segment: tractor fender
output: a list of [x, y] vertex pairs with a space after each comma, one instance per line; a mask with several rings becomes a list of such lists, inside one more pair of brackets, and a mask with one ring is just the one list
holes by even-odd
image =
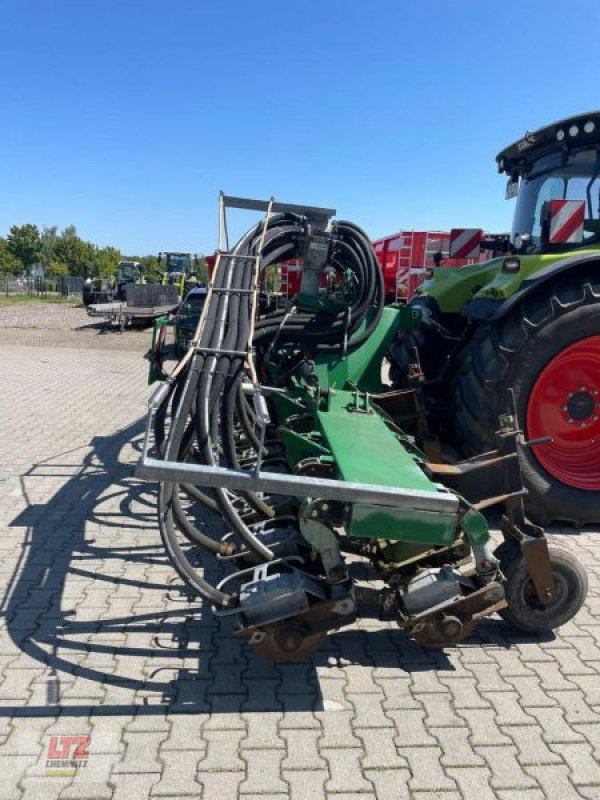
[[474, 320], [488, 320], [495, 321], [503, 318], [525, 298], [563, 273], [596, 263], [600, 271], [600, 251], [584, 255], [573, 255], [555, 262], [549, 265], [523, 281], [519, 289], [511, 297], [504, 301], [491, 298], [473, 298], [467, 305], [463, 313], [465, 317]]

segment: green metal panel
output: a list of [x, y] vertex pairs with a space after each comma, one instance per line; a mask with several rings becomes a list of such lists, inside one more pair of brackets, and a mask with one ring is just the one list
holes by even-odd
[[433, 277], [425, 282], [417, 294], [434, 297], [442, 313], [460, 313], [468, 301], [474, 297], [491, 298], [501, 300], [509, 299], [521, 286], [524, 280], [534, 278], [536, 273], [556, 262], [572, 256], [589, 254], [600, 251], [596, 246], [557, 253], [545, 254], [519, 255], [520, 269], [518, 273], [507, 273], [502, 271], [502, 263], [505, 257], [493, 259], [487, 262], [456, 268], [441, 267], [433, 270]]
[[433, 277], [425, 282], [417, 293], [421, 295], [432, 296], [436, 301], [442, 313], [459, 313], [480, 287], [493, 280], [501, 265], [502, 259], [495, 259], [488, 262], [455, 268], [443, 267], [433, 269]]
[[[417, 463], [417, 459], [405, 449], [377, 412], [372, 409], [367, 413], [355, 410], [355, 395], [351, 391], [337, 391], [329, 397], [327, 409], [319, 408], [316, 412], [317, 421], [335, 458], [339, 477], [345, 480], [361, 483], [428, 491], [446, 491], [443, 487], [431, 481]], [[371, 538], [396, 539], [434, 544], [446, 544], [452, 540], [456, 522], [455, 515], [432, 512], [407, 511], [402, 509], [354, 504], [349, 531], [351, 535]]]
[[310, 434], [302, 435], [283, 426], [279, 429], [283, 439], [288, 463], [295, 465], [300, 461], [306, 458], [313, 457], [318, 457], [324, 455], [330, 455], [329, 450], [324, 447], [317, 441], [311, 438]]
[[454, 538], [456, 526], [456, 520], [454, 516], [435, 512], [417, 511], [411, 511], [390, 507], [353, 504], [352, 520], [348, 530], [351, 535], [362, 538], [395, 540], [430, 545], [450, 545]]
[[160, 316], [154, 320], [153, 326], [151, 348], [144, 356], [149, 362], [148, 384], [150, 385], [159, 379], [161, 381], [166, 379], [167, 375], [155, 358], [155, 350], [157, 343], [160, 330], [165, 327], [168, 329], [172, 324], [169, 320], [168, 316]]
[[304, 413], [306, 413], [307, 409], [300, 396], [295, 396], [302, 393], [290, 391], [285, 394], [276, 394], [273, 399], [273, 403], [277, 413], [278, 420], [283, 423], [289, 416]]
[[[329, 458], [335, 465], [337, 478], [352, 482], [393, 487], [417, 491], [448, 492], [443, 486], [431, 480], [420, 466], [421, 454], [413, 451], [386, 422], [384, 416], [371, 402], [370, 393], [382, 390], [381, 375], [382, 360], [392, 340], [399, 330], [408, 330], [418, 324], [417, 310], [407, 306], [386, 307], [377, 327], [361, 346], [350, 349], [346, 357], [322, 353], [315, 357], [316, 386], [299, 384], [285, 395], [276, 394], [272, 397], [288, 463], [292, 467], [305, 458], [312, 457]], [[419, 511], [357, 503], [352, 506], [347, 531], [351, 536], [407, 543], [407, 547], [451, 544], [455, 537], [458, 523], [456, 514]], [[308, 419], [291, 421], [299, 415]]]
[[354, 393], [350, 391], [337, 391], [331, 396], [326, 410], [320, 409], [316, 411], [316, 418], [326, 440], [336, 459], [341, 477], [345, 480], [411, 489], [436, 491], [436, 484], [432, 483], [408, 452], [400, 444], [395, 435], [372, 408], [369, 413], [354, 411]]
[[[350, 347], [346, 357], [321, 354], [315, 358], [316, 371], [320, 387], [325, 388], [335, 387], [342, 389], [350, 382], [365, 391], [378, 392], [385, 388], [381, 381], [381, 366], [385, 354], [397, 332], [408, 327], [413, 317], [413, 310], [406, 307], [391, 306], [384, 309], [380, 322], [364, 344], [355, 348]], [[372, 311], [356, 335], [360, 335], [365, 329], [374, 312]]]
[[480, 512], [471, 507], [463, 516], [461, 523], [468, 540], [472, 545], [483, 544], [489, 540], [489, 530], [486, 519]]
[[545, 254], [522, 255], [518, 256], [520, 263], [520, 270], [516, 273], [507, 273], [501, 270], [497, 271], [494, 279], [480, 289], [475, 296], [504, 300], [508, 299], [520, 288], [523, 281], [534, 278], [537, 273], [556, 262], [572, 257], [588, 255], [595, 252], [600, 256], [600, 252], [597, 247], [585, 247], [570, 251], [564, 251], [559, 253]]

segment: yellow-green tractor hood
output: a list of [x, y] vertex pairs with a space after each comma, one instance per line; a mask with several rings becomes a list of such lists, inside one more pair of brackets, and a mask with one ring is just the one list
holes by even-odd
[[541, 281], [577, 264], [600, 259], [600, 247], [596, 245], [559, 253], [524, 255], [508, 255], [485, 262], [457, 268], [441, 267], [432, 270], [432, 276], [418, 289], [417, 298], [432, 298], [442, 314], [461, 314], [478, 319], [492, 318], [501, 305], [525, 289], [529, 290], [534, 282]]

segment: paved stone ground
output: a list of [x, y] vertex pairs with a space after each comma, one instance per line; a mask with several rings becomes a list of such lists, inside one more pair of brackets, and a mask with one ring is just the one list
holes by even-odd
[[147, 325], [130, 327], [122, 335], [116, 326], [108, 328], [102, 319], [90, 317], [82, 305], [54, 303], [29, 302], [0, 307], [0, 338], [5, 345], [49, 346], [62, 349], [93, 349], [130, 350], [143, 351], [149, 347], [150, 339]]
[[[3, 378], [0, 405], [0, 580], [4, 593], [0, 634], [0, 798], [171, 798], [295, 800], [403, 800], [524, 800], [600, 799], [600, 532], [558, 536], [582, 556], [589, 568], [591, 591], [585, 609], [557, 635], [538, 639], [512, 634], [498, 618], [481, 623], [475, 636], [445, 653], [426, 652], [391, 624], [366, 616], [356, 628], [340, 631], [308, 663], [275, 666], [261, 660], [184, 593], [160, 546], [154, 515], [155, 488], [135, 480], [131, 471], [138, 455], [146, 396], [145, 363], [140, 356], [148, 341], [136, 333], [103, 337], [92, 332], [81, 348], [81, 332], [60, 330], [32, 340], [29, 330], [14, 330], [0, 345]], [[46, 776], [48, 755], [64, 753], [62, 737], [90, 737], [87, 764], [76, 776]]]
[[0, 306], [0, 328], [19, 329], [34, 329], [57, 330], [66, 331], [93, 324], [94, 320], [88, 316], [83, 305], [72, 303], [47, 303], [40, 301], [25, 301]]

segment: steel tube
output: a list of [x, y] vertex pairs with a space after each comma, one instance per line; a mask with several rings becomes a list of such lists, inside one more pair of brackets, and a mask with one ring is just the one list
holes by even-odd
[[215, 466], [167, 461], [143, 456], [136, 469], [136, 478], [179, 483], [188, 483], [217, 488], [225, 488], [242, 491], [263, 492], [305, 497], [316, 497], [334, 500], [442, 513], [456, 513], [459, 504], [456, 496], [448, 492], [411, 491], [400, 488], [286, 474], [265, 472], [255, 473]]

